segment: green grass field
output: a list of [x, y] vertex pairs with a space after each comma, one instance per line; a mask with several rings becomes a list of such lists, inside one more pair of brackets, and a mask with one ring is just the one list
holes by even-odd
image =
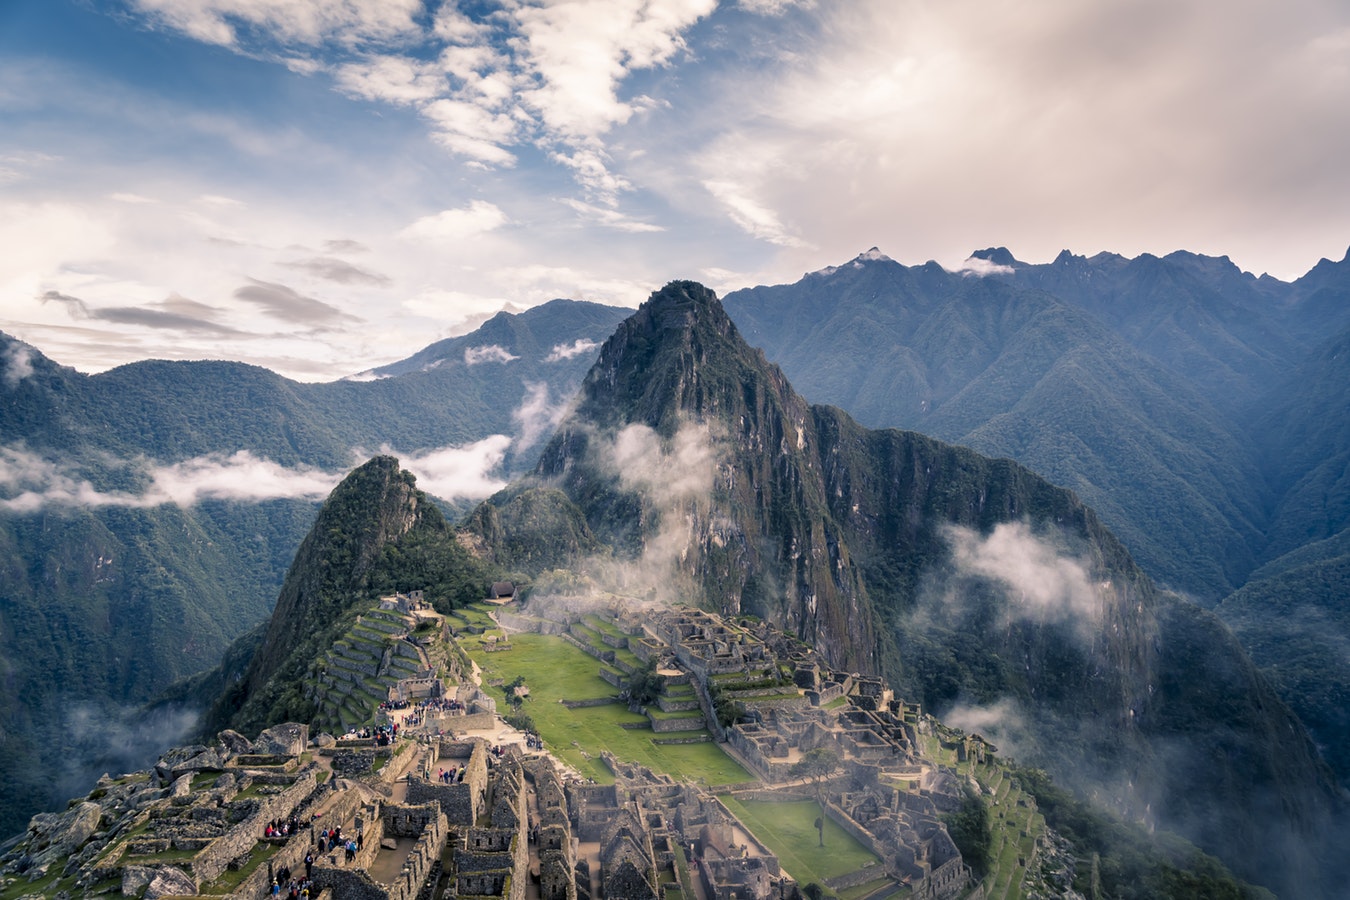
[[[676, 745], [654, 745], [654, 733], [648, 729], [632, 730], [619, 727], [620, 723], [646, 723], [646, 717], [631, 712], [621, 703], [572, 709], [561, 705], [560, 700], [587, 700], [614, 696], [617, 690], [599, 677], [600, 662], [559, 637], [535, 634], [515, 634], [509, 651], [486, 653], [470, 644], [466, 649], [483, 671], [485, 682], [498, 678], [508, 684], [521, 675], [531, 691], [521, 710], [531, 716], [550, 751], [598, 782], [610, 782], [612, 777], [599, 758], [604, 750], [621, 760], [640, 763], [676, 778], [716, 785], [749, 782], [753, 777], [712, 742]], [[505, 695], [494, 689], [499, 698]]]
[[731, 811], [778, 857], [783, 868], [803, 885], [812, 882], [823, 884], [826, 879], [852, 872], [869, 865], [878, 865], [878, 877], [884, 874], [879, 858], [827, 817], [825, 824], [824, 847], [819, 846], [819, 835], [813, 823], [820, 814], [820, 807], [812, 800], [782, 803], [757, 801], [739, 802], [728, 795], [720, 798]]

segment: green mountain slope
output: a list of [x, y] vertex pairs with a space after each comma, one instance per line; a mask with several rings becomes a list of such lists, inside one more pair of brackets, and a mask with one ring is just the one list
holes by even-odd
[[808, 276], [796, 284], [739, 291], [727, 296], [727, 309], [753, 344], [760, 345], [810, 399], [841, 406], [869, 426], [910, 428], [993, 455], [1014, 458], [1053, 481], [1073, 488], [1125, 542], [1142, 565], [1162, 582], [1214, 601], [1240, 582], [1256, 563], [1263, 544], [1264, 495], [1255, 455], [1234, 424], [1179, 375], [1133, 347], [1107, 325], [1044, 292], [1024, 289], [1002, 277], [979, 278], [948, 273], [934, 264], [909, 269], [885, 258], [860, 258], [848, 264]]
[[383, 594], [424, 589], [429, 600], [445, 610], [483, 598], [493, 575], [463, 547], [437, 507], [415, 485], [415, 479], [391, 457], [377, 456], [351, 472], [327, 499], [293, 560], [265, 631], [237, 680], [208, 677], [202, 684], [207, 687], [224, 682], [231, 686], [213, 704], [203, 731], [208, 734], [227, 726], [251, 732], [281, 721], [311, 721], [318, 712], [312, 689], [326, 652], [359, 611]]

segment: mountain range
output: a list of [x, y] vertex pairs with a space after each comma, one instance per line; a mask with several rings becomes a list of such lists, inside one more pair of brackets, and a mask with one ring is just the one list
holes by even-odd
[[[997, 616], [998, 578], [978, 569], [990, 550], [976, 538], [1002, 517], [951, 508], [1001, 504], [1009, 524], [1037, 504], [1057, 508], [1078, 530], [1001, 532], [1015, 552], [1034, 555], [1047, 540], [1072, 560], [1132, 557], [1159, 583], [1182, 589], [1226, 619], [1345, 779], [1344, 644], [1346, 458], [1344, 354], [1349, 263], [1324, 261], [1292, 285], [1242, 274], [1225, 259], [1062, 255], [1050, 266], [1028, 266], [997, 248], [974, 255], [970, 274], [896, 264], [875, 251], [791, 285], [732, 293], [725, 299], [730, 320], [783, 371], [711, 351], [711, 334], [676, 352], [641, 329], [628, 329], [628, 350], [590, 371], [608, 390], [583, 390], [572, 422], [545, 449], [536, 473], [564, 490], [519, 487], [474, 512], [470, 524], [505, 567], [544, 574], [582, 553], [616, 562], [698, 532], [697, 577], [668, 583], [772, 616], [862, 669], [880, 670], [933, 707], [984, 718], [1046, 757], [1109, 753], [1110, 738], [1072, 725], [1107, 708], [1149, 712], [1116, 752], [1155, 764], [1158, 734], [1211, 722], [1217, 734], [1298, 731], [1269, 717], [1278, 705], [1215, 620], [1131, 574], [1120, 582], [1151, 611], [1114, 624], [1136, 635], [1176, 634], [1171, 653], [1125, 661], [1140, 649], [1101, 640], [1118, 673], [1080, 692], [1071, 641], [1029, 637]], [[17, 734], [49, 743], [76, 740], [68, 710], [106, 730], [118, 708], [145, 700], [157, 685], [211, 665], [230, 640], [265, 616], [321, 497], [146, 502], [156, 467], [243, 450], [288, 466], [337, 469], [386, 444], [403, 453], [509, 434], [504, 474], [531, 467], [558, 410], [627, 311], [557, 300], [347, 382], [305, 386], [239, 363], [143, 363], [95, 376], [79, 375], [6, 338], [0, 424], [6, 479], [0, 545], [7, 578], [0, 620], [5, 647], [7, 763], [0, 784], [12, 831], [36, 805], [61, 798]], [[657, 490], [676, 498], [677, 472], [728, 435], [682, 431], [672, 424], [692, 414], [736, 433], [749, 420], [755, 461], [732, 466], [734, 508], [759, 510], [747, 519], [693, 504], [680, 515], [656, 515], [634, 499]], [[578, 420], [627, 431], [611, 462], [655, 453], [666, 468], [619, 487], [582, 466], [593, 435]], [[934, 466], [955, 479], [903, 514], [921, 522], [939, 513], [972, 532], [910, 529], [900, 552], [891, 544], [899, 485], [922, 483]], [[1182, 701], [1135, 703], [1168, 681], [1183, 694], [1193, 666], [1209, 666], [1215, 695], [1248, 698], [1198, 716]], [[787, 384], [812, 401], [841, 405], [867, 426], [904, 426], [1021, 463], [1078, 495], [1047, 494], [1029, 472], [900, 432], [866, 430], [840, 411], [808, 406]], [[1280, 783], [1267, 751], [1221, 741], [1209, 748], [1222, 764], [1235, 750]], [[1168, 813], [1199, 831], [1233, 825], [1202, 804]], [[1293, 782], [1319, 784], [1315, 762], [1296, 749]], [[960, 550], [967, 564], [934, 583], [930, 564]], [[620, 379], [616, 360], [645, 359], [646, 379]], [[956, 589], [978, 601], [949, 610], [935, 600]], [[614, 565], [615, 577], [646, 585], [642, 567]], [[518, 414], [543, 396], [546, 415], [530, 421]], [[1039, 721], [1017, 722], [1031, 699]], [[909, 598], [894, 611], [877, 598]], [[1077, 734], [1063, 747], [1045, 735]], [[992, 497], [974, 486], [1004, 484]], [[107, 657], [107, 645], [137, 650]]]

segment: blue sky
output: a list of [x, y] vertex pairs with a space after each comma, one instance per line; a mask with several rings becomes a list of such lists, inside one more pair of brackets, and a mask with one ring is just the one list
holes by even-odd
[[1049, 261], [1059, 250], [1228, 254], [1241, 268], [1293, 279], [1324, 257], [1341, 258], [1350, 234], [1350, 6], [1330, 0], [1099, 0], [1095, 2], [960, 0], [494, 0], [0, 0], [0, 329], [85, 372], [144, 357], [244, 359], [304, 380], [331, 379], [403, 357], [508, 305], [519, 309], [559, 296], [632, 306], [670, 278], [697, 278], [723, 292], [840, 263], [874, 245], [907, 265], [934, 259], [955, 269], [973, 249], [1003, 244], [1028, 262]]

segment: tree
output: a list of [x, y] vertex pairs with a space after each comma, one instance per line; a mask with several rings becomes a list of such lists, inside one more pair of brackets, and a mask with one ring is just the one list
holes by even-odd
[[512, 682], [505, 686], [506, 698], [514, 710], [518, 712], [528, 691], [524, 676], [518, 675]]
[[818, 830], [820, 846], [824, 847], [823, 832], [825, 818], [824, 791], [825, 782], [840, 766], [840, 758], [837, 752], [828, 747], [819, 747], [808, 751], [790, 768], [791, 777], [808, 779], [812, 782], [817, 802], [821, 810], [821, 816], [814, 821]]
[[650, 705], [657, 700], [663, 687], [664, 677], [657, 674], [657, 661], [654, 656], [645, 667], [635, 672], [629, 683], [629, 695], [631, 700], [642, 706]]

